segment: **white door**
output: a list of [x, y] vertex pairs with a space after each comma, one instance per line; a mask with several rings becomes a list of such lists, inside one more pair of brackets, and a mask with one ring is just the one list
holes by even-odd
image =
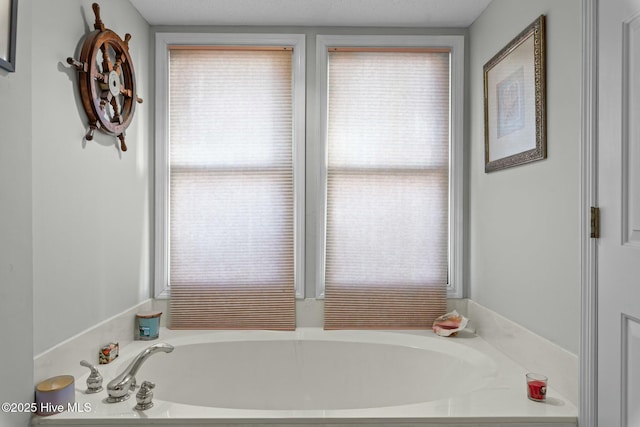
[[599, 71], [598, 193], [601, 221], [601, 236], [597, 243], [598, 249], [598, 427], [640, 427], [640, 0], [599, 0]]

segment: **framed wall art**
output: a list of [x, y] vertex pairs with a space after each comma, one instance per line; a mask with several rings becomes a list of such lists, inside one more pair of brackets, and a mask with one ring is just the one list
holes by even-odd
[[16, 43], [17, 23], [17, 14], [18, 0], [0, 0], [0, 68], [4, 69], [10, 72], [15, 72]]
[[489, 61], [484, 66], [485, 157], [485, 172], [490, 172], [543, 159], [547, 157], [546, 132], [546, 105], [545, 22], [545, 16], [541, 15]]

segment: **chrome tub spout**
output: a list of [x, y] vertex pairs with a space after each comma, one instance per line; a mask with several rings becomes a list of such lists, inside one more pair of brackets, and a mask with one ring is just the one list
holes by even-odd
[[158, 343], [147, 348], [137, 355], [125, 370], [118, 376], [108, 383], [107, 390], [109, 396], [106, 401], [109, 403], [121, 402], [129, 398], [129, 393], [135, 389], [136, 384], [136, 380], [135, 376], [142, 365], [150, 356], [158, 352], [170, 353], [175, 349], [172, 345], [165, 343]]

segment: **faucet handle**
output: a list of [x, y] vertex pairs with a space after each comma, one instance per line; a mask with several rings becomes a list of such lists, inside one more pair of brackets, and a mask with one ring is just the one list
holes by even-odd
[[103, 390], [102, 384], [103, 378], [96, 367], [85, 360], [82, 360], [79, 364], [90, 369], [91, 372], [86, 381], [87, 385], [87, 393], [91, 394], [99, 392]]
[[151, 408], [153, 405], [152, 398], [153, 400], [153, 394], [152, 389], [155, 388], [155, 384], [151, 382], [147, 381], [143, 381], [141, 385], [140, 389], [136, 395], [137, 404], [135, 408], [137, 410], [145, 410]]

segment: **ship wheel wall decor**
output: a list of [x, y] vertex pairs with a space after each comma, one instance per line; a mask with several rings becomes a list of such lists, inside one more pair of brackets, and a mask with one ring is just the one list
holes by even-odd
[[67, 58], [67, 62], [78, 70], [78, 83], [83, 106], [89, 120], [89, 128], [86, 136], [86, 140], [92, 140], [96, 129], [110, 135], [117, 136], [120, 141], [121, 150], [126, 152], [127, 148], [125, 141], [125, 131], [131, 122], [135, 111], [136, 103], [142, 103], [142, 99], [137, 97], [134, 67], [129, 52], [130, 34], [126, 34], [123, 41], [115, 32], [105, 28], [100, 16], [100, 6], [96, 2], [92, 6], [95, 16], [94, 31], [86, 35], [78, 61], [71, 57]]

